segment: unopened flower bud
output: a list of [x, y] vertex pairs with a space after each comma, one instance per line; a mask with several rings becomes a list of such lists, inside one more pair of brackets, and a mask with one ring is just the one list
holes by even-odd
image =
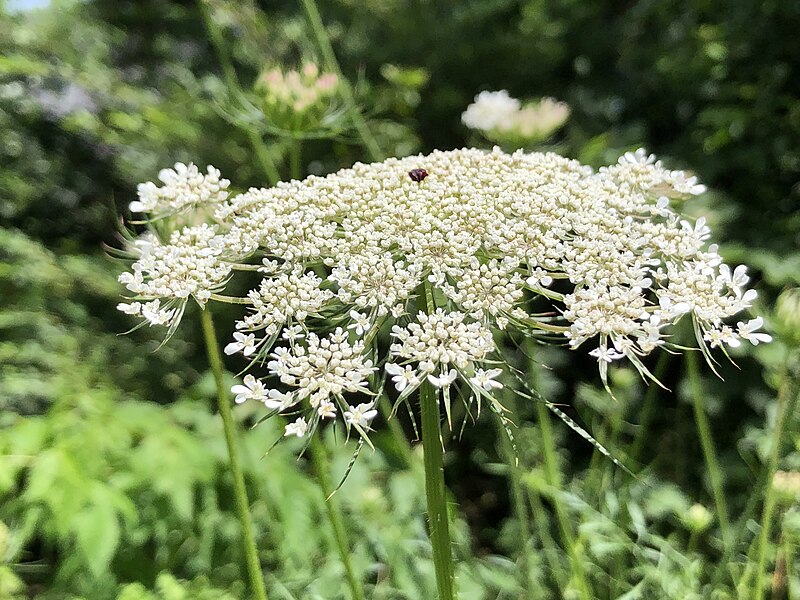
[[681, 518], [685, 526], [693, 533], [699, 534], [707, 530], [713, 520], [713, 514], [702, 504], [696, 503], [689, 508]]
[[772, 483], [772, 487], [778, 495], [779, 499], [787, 503], [791, 503], [800, 500], [800, 472], [796, 471], [787, 471], [777, 470], [773, 476]]
[[794, 347], [800, 346], [800, 288], [791, 288], [785, 290], [779, 295], [777, 300], [774, 314], [775, 318], [774, 328], [782, 340], [788, 345]]

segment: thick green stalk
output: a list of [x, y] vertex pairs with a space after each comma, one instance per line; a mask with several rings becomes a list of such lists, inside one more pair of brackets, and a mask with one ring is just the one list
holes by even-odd
[[301, 179], [302, 175], [301, 161], [302, 153], [302, 140], [298, 139], [291, 139], [289, 142], [289, 152], [290, 174], [291, 178], [297, 180]]
[[340, 80], [340, 93], [356, 129], [373, 161], [383, 160], [384, 156], [379, 145], [369, 129], [356, 103], [352, 88], [348, 80], [344, 77], [336, 57], [329, 37], [323, 23], [315, 0], [301, 0], [316, 41], [325, 63], [325, 67], [328, 71], [336, 74]]
[[329, 464], [327, 452], [317, 432], [311, 436], [309, 447], [318, 481], [325, 497], [324, 501], [329, 520], [332, 526], [340, 557], [343, 564], [353, 600], [364, 600], [364, 593], [360, 580], [356, 577], [352, 562], [349, 544], [339, 505], [335, 498], [331, 497], [332, 489], [329, 476]]
[[425, 484], [430, 532], [439, 600], [454, 600], [454, 571], [452, 557], [443, 468], [443, 454], [440, 430], [440, 416], [435, 390], [430, 382], [424, 381], [420, 388], [420, 397], [425, 476]]
[[[229, 93], [237, 95], [242, 93], [232, 60], [229, 54], [221, 31], [214, 21], [204, 0], [197, 0], [206, 30], [209, 36], [221, 68]], [[274, 185], [281, 179], [278, 170], [271, 158], [262, 138], [253, 129], [247, 128], [245, 132], [249, 142], [270, 185]]]
[[688, 353], [686, 357], [687, 372], [690, 382], [693, 409], [696, 426], [699, 434], [703, 453], [711, 484], [713, 498], [720, 526], [724, 548], [727, 550], [733, 542], [733, 532], [730, 525], [729, 515], [724, 494], [722, 471], [718, 459], [714, 444], [708, 419], [702, 403], [702, 392], [696, 354]]
[[[425, 484], [430, 534], [439, 600], [455, 600], [454, 577], [454, 569], [451, 548], [444, 476], [442, 439], [441, 438], [440, 414], [436, 390], [426, 378], [421, 385], [419, 394], [420, 400], [423, 449], [424, 453]], [[430, 285], [426, 280], [418, 289], [420, 304], [419, 309], [431, 313], [435, 310]]]
[[794, 402], [789, 402], [791, 386], [791, 377], [784, 373], [778, 395], [778, 409], [773, 436], [773, 443], [768, 461], [765, 482], [765, 497], [758, 543], [758, 549], [755, 576], [754, 600], [762, 600], [764, 593], [764, 587], [763, 578], [766, 560], [766, 552], [769, 541], [776, 502], [776, 495], [772, 480], [777, 468], [783, 436], [788, 416], [792, 415]]
[[223, 366], [210, 308], [206, 307], [201, 313], [201, 321], [208, 358], [214, 375], [217, 391], [217, 399], [219, 411], [222, 418], [224, 431], [230, 462], [231, 471], [233, 478], [235, 503], [242, 529], [243, 544], [248, 572], [253, 595], [256, 600], [268, 600], [262, 571], [252, 530], [252, 523], [243, 474], [239, 463], [235, 439], [235, 427], [232, 414], [230, 395], [223, 381]]

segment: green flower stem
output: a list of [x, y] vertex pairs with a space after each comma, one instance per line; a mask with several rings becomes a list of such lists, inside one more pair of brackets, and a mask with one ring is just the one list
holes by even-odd
[[[455, 600], [454, 573], [446, 498], [443, 461], [443, 452], [440, 423], [440, 414], [436, 390], [428, 380], [424, 378], [419, 391], [421, 412], [422, 438], [424, 453], [425, 484], [430, 534], [439, 600]], [[429, 282], [425, 281], [418, 289], [419, 309], [430, 313], [434, 312], [434, 304]]]
[[778, 405], [772, 446], [767, 466], [765, 481], [765, 498], [759, 533], [757, 559], [755, 570], [754, 600], [761, 600], [764, 595], [764, 585], [763, 581], [766, 559], [766, 553], [772, 526], [776, 502], [776, 495], [772, 480], [777, 469], [784, 431], [786, 427], [787, 419], [793, 412], [795, 402], [789, 402], [792, 379], [784, 372], [778, 394]]
[[365, 597], [361, 583], [355, 574], [351, 558], [350, 547], [339, 504], [331, 495], [332, 491], [329, 475], [329, 464], [327, 452], [318, 432], [310, 437], [309, 448], [319, 484], [325, 497], [324, 501], [329, 520], [333, 530], [341, 560], [345, 569], [347, 581], [350, 588], [353, 600], [364, 600]]
[[[214, 21], [206, 4], [206, 0], [198, 0], [198, 4], [203, 21], [221, 68], [229, 92], [233, 95], [241, 95], [242, 91], [230, 56], [220, 29]], [[270, 185], [275, 185], [280, 179], [280, 175], [271, 157], [262, 138], [253, 130], [248, 128], [245, 132], [258, 161], [267, 178]]]
[[[794, 554], [797, 549], [797, 544], [785, 538], [782, 545], [783, 551], [783, 563], [786, 568], [786, 598], [797, 598], [796, 590], [793, 589], [794, 583], [797, 579], [794, 572], [798, 564], [800, 564], [795, 558]], [[777, 597], [776, 594], [773, 593], [773, 597]]]
[[[544, 470], [546, 482], [555, 492], [551, 499], [561, 537], [568, 555], [572, 572], [578, 587], [578, 592], [583, 600], [591, 600], [593, 596], [584, 570], [582, 558], [574, 538], [569, 518], [558, 495], [562, 486], [556, 459], [556, 447], [551, 424], [549, 411], [543, 402], [536, 401], [535, 404], [544, 458]], [[526, 345], [530, 359], [528, 363], [529, 367], [531, 384], [536, 388], [537, 372], [537, 365], [533, 358], [535, 354], [535, 345], [529, 341]]]
[[407, 468], [412, 469], [419, 466], [419, 462], [414, 454], [405, 432], [396, 415], [392, 416], [392, 412], [393, 408], [389, 399], [385, 394], [381, 394], [378, 403], [378, 407], [386, 422], [390, 432], [391, 436], [395, 443], [397, 452], [401, 457]]
[[356, 129], [373, 161], [379, 161], [385, 158], [380, 147], [368, 127], [357, 105], [349, 80], [344, 77], [336, 57], [329, 37], [325, 28], [315, 0], [301, 0], [304, 9], [325, 64], [325, 68], [339, 77], [340, 83], [340, 93]]
[[[657, 401], [660, 387], [653, 382], [648, 382], [648, 387], [643, 402], [639, 420], [639, 425], [634, 439], [630, 457], [641, 462], [641, 455], [649, 429], [656, 412]], [[666, 352], [662, 352], [659, 357], [655, 367], [654, 374], [655, 378], [660, 381], [666, 373], [669, 364], [670, 354]]]
[[[497, 434], [501, 440], [502, 449], [509, 471], [509, 479], [511, 486], [511, 499], [520, 530], [519, 548], [520, 578], [522, 589], [529, 594], [535, 587], [535, 583], [531, 578], [530, 544], [532, 543], [532, 537], [530, 521], [526, 499], [526, 494], [521, 481], [521, 477], [523, 466], [519, 465], [518, 457], [508, 433], [503, 428], [499, 418], [496, 418]], [[516, 407], [516, 400], [510, 394], [505, 400], [505, 404], [508, 411], [509, 418], [513, 421], [519, 423]]]
[[551, 525], [548, 514], [538, 492], [531, 489], [527, 495], [536, 525], [537, 531], [540, 537], [545, 558], [551, 569], [555, 580], [560, 589], [565, 589], [568, 583], [569, 575], [563, 564], [562, 556], [554, 539], [550, 531]]
[[717, 456], [708, 419], [703, 407], [702, 398], [703, 393], [699, 373], [696, 354], [690, 352], [686, 356], [686, 364], [688, 377], [690, 382], [692, 402], [695, 421], [700, 438], [703, 453], [711, 484], [713, 498], [722, 536], [723, 546], [727, 550], [733, 542], [733, 532], [731, 528], [727, 506], [724, 494], [722, 471]]
[[253, 595], [256, 600], [268, 600], [262, 572], [252, 531], [252, 523], [243, 474], [239, 463], [235, 439], [235, 427], [232, 414], [230, 396], [223, 380], [223, 366], [210, 308], [206, 307], [201, 313], [201, 321], [208, 358], [214, 375], [217, 391], [217, 402], [223, 425], [233, 479], [235, 502], [242, 529], [242, 535], [248, 573]]
[[549, 411], [543, 402], [536, 401], [536, 408], [542, 443], [544, 456], [545, 475], [549, 486], [555, 490], [552, 500], [559, 528], [572, 568], [573, 575], [576, 580], [580, 596], [585, 600], [591, 600], [592, 596], [583, 566], [582, 558], [576, 543], [568, 516], [558, 495], [561, 489], [562, 485], [556, 461], [555, 443], [551, 426]]
[[302, 178], [301, 158], [302, 156], [302, 140], [298, 139], [289, 139], [289, 153], [290, 175], [292, 179], [297, 180]]

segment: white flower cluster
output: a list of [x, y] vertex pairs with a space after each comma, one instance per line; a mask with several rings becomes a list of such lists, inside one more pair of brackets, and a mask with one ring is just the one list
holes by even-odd
[[[173, 235], [169, 245], [143, 244], [139, 260], [121, 280], [143, 300], [167, 305], [123, 305], [125, 311], [174, 323], [179, 316], [154, 314], [191, 295], [202, 304], [225, 284], [232, 267], [263, 278], [239, 303], [250, 305], [225, 352], [242, 352], [256, 369], [268, 355], [273, 385], [254, 377], [235, 389], [238, 399], [256, 399], [272, 410], [298, 410], [304, 414], [287, 428], [287, 435], [304, 436], [323, 419], [338, 415], [364, 435], [375, 413], [371, 397], [379, 392], [381, 365], [398, 391], [406, 395], [427, 379], [449, 400], [449, 388], [459, 377], [478, 399], [501, 386], [493, 332], [503, 328], [549, 339], [559, 335], [574, 349], [588, 345], [605, 382], [608, 364], [625, 358], [650, 378], [641, 358], [661, 347], [670, 347], [670, 329], [682, 317], [693, 321], [699, 347], [710, 358], [709, 348], [770, 341], [759, 318], [730, 324], [732, 317], [751, 306], [757, 294], [747, 288], [746, 268], [723, 265], [703, 218], [694, 223], [675, 213], [670, 200], [700, 193], [705, 189], [684, 172], [670, 171], [644, 151], [626, 154], [617, 164], [598, 171], [554, 154], [506, 152], [465, 149], [357, 165], [325, 177], [311, 177], [233, 196], [214, 209], [220, 232], [211, 227], [186, 229]], [[378, 333], [389, 330], [394, 339], [387, 353]], [[279, 338], [288, 343], [274, 349]]]
[[396, 260], [390, 252], [381, 253], [374, 254], [356, 254], [348, 256], [346, 260], [332, 269], [329, 279], [338, 285], [338, 295], [343, 303], [353, 303], [360, 308], [376, 309], [381, 316], [386, 314], [392, 307], [407, 300], [420, 280], [419, 265], [414, 263], [407, 265], [402, 261]]
[[313, 273], [303, 273], [301, 265], [295, 265], [291, 272], [263, 279], [258, 289], [249, 291], [248, 298], [254, 311], [236, 324], [237, 329], [251, 331], [264, 330], [266, 336], [271, 337], [278, 333], [281, 327], [289, 321], [302, 322], [310, 315], [316, 315], [334, 295], [330, 290], [320, 289], [322, 279]]
[[207, 172], [204, 176], [194, 164], [175, 163], [174, 169], [163, 169], [157, 177], [165, 184], [159, 188], [154, 182], [138, 184], [138, 200], [130, 203], [130, 211], [136, 213], [147, 213], [156, 218], [178, 213], [199, 206], [216, 204], [224, 201], [228, 196], [227, 188], [231, 182], [220, 178], [220, 171], [211, 166], [207, 166]]
[[526, 143], [545, 140], [565, 123], [571, 112], [567, 104], [548, 97], [522, 105], [519, 100], [510, 96], [506, 90], [480, 92], [462, 114], [462, 121], [468, 128], [482, 132], [487, 138], [498, 143], [507, 142]]
[[[465, 323], [466, 314], [456, 311], [446, 312], [442, 309], [437, 309], [433, 314], [421, 312], [416, 316], [416, 322], [410, 322], [405, 328], [394, 324], [391, 335], [398, 341], [390, 346], [390, 355], [392, 359], [400, 359], [416, 363], [423, 374], [429, 375], [441, 368], [441, 375], [447, 374], [451, 366], [463, 371], [469, 368], [473, 363], [483, 361], [489, 353], [495, 349], [491, 331], [481, 323], [476, 321]], [[388, 364], [387, 372], [396, 373]]]
[[515, 115], [521, 110], [521, 104], [519, 100], [510, 96], [506, 90], [498, 91], [483, 91], [478, 94], [462, 115], [462, 122], [469, 128], [484, 131], [511, 129]]
[[[701, 194], [706, 191], [706, 187], [698, 182], [697, 177], [688, 175], [683, 171], [677, 170], [671, 171], [664, 168], [661, 162], [653, 155], [640, 148], [634, 152], [627, 152], [619, 160], [617, 165], [600, 169], [620, 185], [631, 185], [640, 187], [643, 191], [657, 196], [678, 197], [685, 197]], [[703, 229], [702, 223], [699, 229]]]
[[519, 270], [520, 262], [518, 258], [508, 257], [501, 260], [491, 259], [483, 264], [475, 257], [467, 268], [450, 268], [446, 270], [449, 279], [455, 280], [455, 285], [443, 280], [441, 287], [445, 295], [473, 317], [485, 321], [488, 316], [494, 317], [500, 329], [504, 329], [508, 321], [507, 317], [497, 316], [503, 313], [516, 314], [515, 307], [523, 296], [523, 280]]
[[[353, 415], [354, 408], [347, 404], [342, 397], [344, 392], [370, 394], [367, 379], [375, 369], [364, 353], [364, 341], [358, 341], [351, 345], [346, 332], [338, 327], [331, 335], [321, 338], [311, 331], [306, 337], [305, 344], [292, 343], [289, 348], [277, 347], [271, 356], [273, 360], [268, 363], [268, 369], [286, 385], [298, 388], [296, 392], [286, 395], [286, 407], [290, 406], [299, 400], [308, 399], [311, 408], [315, 410], [312, 420], [335, 417], [337, 410], [337, 402]], [[361, 411], [356, 411], [358, 424], [363, 427]], [[348, 425], [354, 424], [348, 420]]]
[[[204, 225], [194, 227], [186, 227], [172, 233], [168, 244], [161, 244], [155, 237], [147, 236], [134, 246], [139, 259], [132, 265], [132, 271], [122, 273], [118, 278], [133, 295], [134, 302], [121, 304], [117, 307], [124, 312], [142, 317], [152, 325], [170, 325], [180, 318], [188, 298], [192, 297], [203, 307], [214, 292], [223, 288], [232, 272], [232, 265], [220, 259], [224, 249], [224, 238], [217, 235], [215, 226]], [[167, 306], [161, 307], [161, 301], [166, 301]]]

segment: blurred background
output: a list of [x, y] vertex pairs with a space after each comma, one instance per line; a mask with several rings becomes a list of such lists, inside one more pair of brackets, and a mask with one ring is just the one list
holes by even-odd
[[[214, 409], [213, 384], [198, 333], [187, 321], [159, 352], [160, 332], [145, 328], [121, 337], [132, 321], [115, 310], [122, 290], [115, 278], [124, 266], [108, 258], [106, 247], [120, 247], [121, 222], [140, 182], [155, 180], [159, 170], [180, 161], [215, 166], [240, 189], [266, 185], [270, 175], [323, 174], [376, 157], [357, 125], [361, 120], [382, 157], [469, 146], [554, 150], [598, 168], [641, 146], [699, 177], [710, 191], [682, 208], [689, 216], [706, 216], [727, 263], [747, 263], [760, 296], [758, 308], [775, 340], [721, 362], [719, 380], [706, 368], [696, 373], [677, 355], [651, 364], [671, 391], [645, 386], [629, 367], [611, 372], [616, 402], [600, 387], [594, 361], [564, 348], [541, 348], [533, 371], [539, 390], [591, 433], [636, 474], [628, 475], [538, 406], [518, 406], [517, 449], [509, 449], [490, 414], [448, 443], [446, 478], [452, 495], [459, 588], [462, 598], [800, 598], [800, 435], [796, 409], [800, 303], [791, 290], [800, 283], [800, 5], [797, 0], [595, 0], [380, 0], [319, 0], [318, 6], [339, 67], [330, 61], [300, 1], [0, 0], [0, 598], [157, 600], [246, 598], [247, 590], [221, 424]], [[376, 434], [376, 452], [363, 452], [336, 497], [345, 515], [353, 559], [370, 598], [434, 598], [433, 566], [426, 534], [424, 490], [413, 429], [401, 418], [409, 447], [387, 434]], [[270, 598], [348, 598], [347, 586], [313, 470], [290, 443], [262, 456], [283, 429], [276, 419], [242, 434], [240, 444]], [[570, 107], [564, 125], [525, 139], [499, 139], [465, 126], [460, 116], [480, 91], [503, 89], [526, 102], [552, 96]], [[337, 76], [359, 110], [355, 119], [345, 96], [281, 113], [269, 83], [312, 65]], [[354, 447], [329, 438], [333, 479], [343, 477]], [[236, 414], [246, 425], [255, 415], [244, 407]], [[245, 366], [229, 360], [231, 374]]]

